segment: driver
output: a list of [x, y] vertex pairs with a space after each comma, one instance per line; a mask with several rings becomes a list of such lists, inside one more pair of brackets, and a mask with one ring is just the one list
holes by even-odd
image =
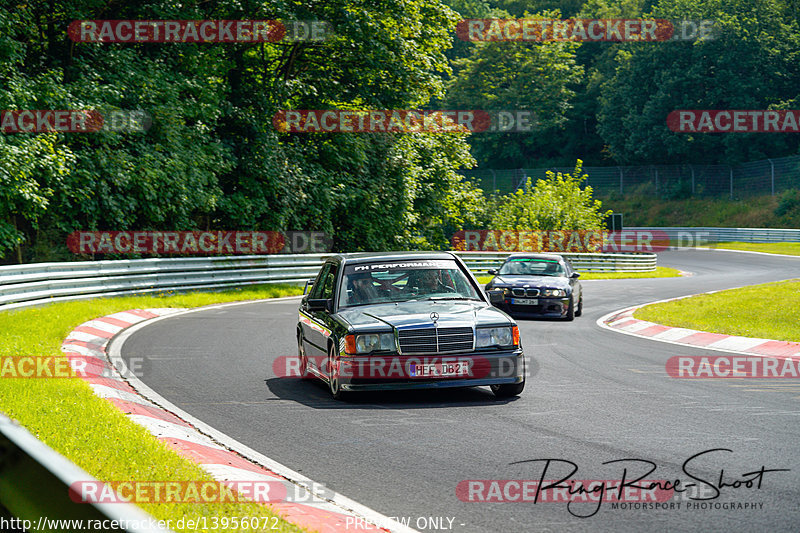
[[441, 292], [447, 288], [441, 283], [438, 272], [434, 270], [422, 270], [418, 276], [416, 282], [417, 286], [422, 292], [429, 293]]

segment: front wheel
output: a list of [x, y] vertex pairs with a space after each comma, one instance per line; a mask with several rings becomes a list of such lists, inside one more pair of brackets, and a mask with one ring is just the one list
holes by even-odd
[[490, 387], [492, 391], [497, 398], [506, 398], [516, 396], [520, 394], [523, 390], [525, 385], [525, 379], [519, 383], [509, 384], [491, 385]]
[[579, 318], [582, 314], [583, 301], [582, 294], [579, 300], [578, 306], [575, 312], [575, 316]]
[[301, 379], [309, 379], [312, 377], [309, 371], [308, 359], [303, 346], [302, 339], [301, 335], [298, 334], [298, 356], [300, 360], [299, 369], [299, 374]]
[[568, 309], [565, 318], [568, 322], [574, 320], [575, 314], [575, 310], [574, 301], [572, 297], [570, 297], [568, 305]]
[[338, 356], [337, 358], [334, 345], [329, 348], [328, 363], [328, 380], [330, 389], [332, 396], [335, 400], [343, 400], [347, 398], [348, 394], [343, 390], [341, 388]]

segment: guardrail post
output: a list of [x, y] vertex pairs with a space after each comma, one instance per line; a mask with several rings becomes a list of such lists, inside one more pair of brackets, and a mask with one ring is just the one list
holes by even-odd
[[691, 173], [691, 181], [692, 187], [691, 191], [693, 196], [695, 195], [695, 173], [694, 169], [692, 165], [689, 165], [689, 166]]

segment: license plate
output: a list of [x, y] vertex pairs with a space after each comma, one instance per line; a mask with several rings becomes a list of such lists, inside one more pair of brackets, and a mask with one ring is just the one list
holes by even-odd
[[513, 298], [511, 301], [512, 304], [519, 305], [538, 305], [538, 299], [522, 298]]
[[469, 364], [466, 362], [456, 362], [452, 363], [410, 364], [410, 373], [412, 377], [457, 377], [469, 375]]

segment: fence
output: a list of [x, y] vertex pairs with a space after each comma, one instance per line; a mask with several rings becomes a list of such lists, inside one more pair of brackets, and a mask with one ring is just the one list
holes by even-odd
[[[160, 292], [172, 290], [211, 289], [278, 282], [299, 283], [315, 276], [324, 260], [329, 254], [275, 255], [219, 257], [137, 259], [133, 260], [50, 263], [0, 267], [0, 309], [10, 309], [50, 302], [126, 294]], [[577, 271], [651, 271], [655, 269], [655, 254], [563, 254], [573, 259]], [[508, 254], [500, 252], [457, 252], [477, 274], [499, 265]]]
[[[584, 167], [583, 172], [589, 175], [586, 184], [592, 186], [596, 194], [605, 195], [614, 193], [623, 195], [636, 193], [666, 197], [680, 197], [693, 196], [714, 197], [727, 196], [731, 198], [764, 195], [775, 195], [790, 189], [800, 189], [800, 155], [745, 163], [736, 166], [722, 165], [648, 165], [644, 166]], [[535, 184], [537, 179], [544, 179], [547, 171], [571, 173], [575, 167], [551, 167], [545, 168], [499, 170], [493, 169], [474, 169], [460, 171], [467, 179], [474, 182], [488, 194], [496, 191], [500, 194], [507, 194], [524, 186], [529, 177]]]

